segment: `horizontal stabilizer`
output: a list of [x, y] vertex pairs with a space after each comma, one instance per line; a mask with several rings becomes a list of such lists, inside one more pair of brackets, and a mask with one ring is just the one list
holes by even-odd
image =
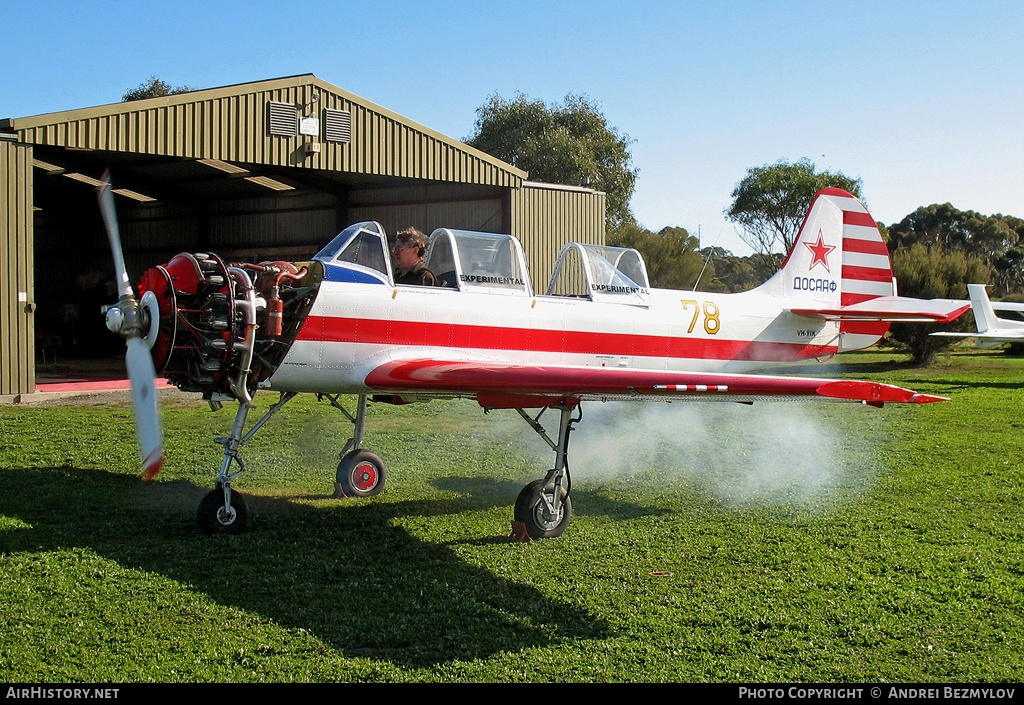
[[832, 321], [871, 321], [904, 322], [947, 323], [956, 319], [970, 308], [969, 302], [944, 299], [932, 299], [928, 300], [894, 296], [883, 296], [854, 304], [830, 308], [798, 308], [790, 309], [793, 314]]
[[1024, 342], [1024, 330], [1020, 331], [1010, 331], [1000, 331], [980, 333], [948, 332], [939, 332], [931, 333], [932, 336], [943, 337], [967, 339], [976, 339], [978, 347], [985, 348], [989, 348], [1006, 343], [1019, 343]]
[[1024, 303], [1010, 302], [991, 302], [991, 305], [994, 310], [1024, 312]]

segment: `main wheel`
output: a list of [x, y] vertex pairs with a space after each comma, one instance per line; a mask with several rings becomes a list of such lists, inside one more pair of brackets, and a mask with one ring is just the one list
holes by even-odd
[[345, 455], [341, 460], [338, 467], [336, 479], [337, 483], [336, 488], [338, 492], [348, 497], [367, 497], [377, 495], [382, 491], [386, 478], [386, 471], [385, 466], [381, 458], [372, 452], [364, 450], [354, 450]]
[[197, 515], [199, 525], [202, 532], [209, 535], [218, 534], [239, 534], [244, 532], [247, 524], [248, 512], [247, 504], [243, 496], [235, 491], [231, 490], [230, 508], [225, 508], [224, 493], [224, 486], [220, 486], [206, 494], [199, 505]]
[[[541, 496], [544, 489], [544, 480], [538, 479], [525, 486], [516, 500], [514, 511], [515, 520], [524, 524], [528, 535], [533, 539], [550, 538], [562, 535], [570, 521], [572, 512], [570, 499], [564, 488], [560, 488], [560, 496], [555, 516], [548, 516], [545, 510], [546, 506]], [[547, 486], [549, 492], [553, 490], [552, 485]]]

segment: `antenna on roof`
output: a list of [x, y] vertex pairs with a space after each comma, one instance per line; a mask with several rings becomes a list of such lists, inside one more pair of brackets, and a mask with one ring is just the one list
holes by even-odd
[[[721, 235], [721, 228], [718, 235], [715, 240], [715, 244], [709, 248], [708, 254], [705, 260], [701, 270], [691, 290], [696, 292], [696, 288], [707, 266], [710, 262], [713, 253], [714, 247], [716, 247]], [[698, 251], [700, 251], [700, 234], [701, 226], [698, 224]]]

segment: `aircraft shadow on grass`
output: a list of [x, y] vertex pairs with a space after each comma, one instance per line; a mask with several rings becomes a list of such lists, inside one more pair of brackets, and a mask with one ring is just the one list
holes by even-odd
[[1000, 382], [980, 380], [976, 380], [968, 381], [961, 378], [957, 379], [929, 378], [927, 383], [936, 385], [944, 390], [945, 394], [955, 396], [956, 392], [960, 390], [973, 389], [986, 389], [1011, 391], [1020, 390], [1022, 386], [1022, 382]]
[[[565, 639], [602, 639], [611, 635], [607, 624], [584, 610], [546, 596], [532, 588], [466, 563], [447, 546], [426, 543], [390, 521], [398, 517], [437, 515], [439, 506], [452, 513], [482, 506], [475, 496], [440, 501], [397, 503], [340, 503], [336, 508], [311, 507], [287, 499], [248, 495], [255, 530], [243, 536], [204, 536], [195, 530], [194, 506], [207, 490], [184, 480], [142, 485], [136, 478], [93, 469], [50, 467], [3, 470], [6, 480], [21, 491], [0, 497], [0, 513], [31, 524], [31, 529], [6, 532], [5, 550], [35, 552], [84, 547], [129, 569], [155, 572], [205, 593], [220, 604], [255, 613], [288, 629], [301, 629], [350, 656], [376, 659], [411, 668], [546, 645]], [[503, 506], [516, 488], [482, 488]]]

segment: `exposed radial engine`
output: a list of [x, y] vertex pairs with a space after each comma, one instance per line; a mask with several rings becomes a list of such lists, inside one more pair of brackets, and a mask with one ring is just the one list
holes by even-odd
[[315, 261], [298, 263], [278, 261], [255, 264], [227, 264], [213, 253], [181, 253], [166, 264], [147, 270], [140, 279], [141, 303], [150, 320], [145, 340], [150, 347], [156, 372], [184, 391], [203, 393], [204, 398], [215, 401], [234, 399], [249, 401], [258, 383], [270, 377], [284, 358], [315, 298], [323, 272], [321, 263]]

